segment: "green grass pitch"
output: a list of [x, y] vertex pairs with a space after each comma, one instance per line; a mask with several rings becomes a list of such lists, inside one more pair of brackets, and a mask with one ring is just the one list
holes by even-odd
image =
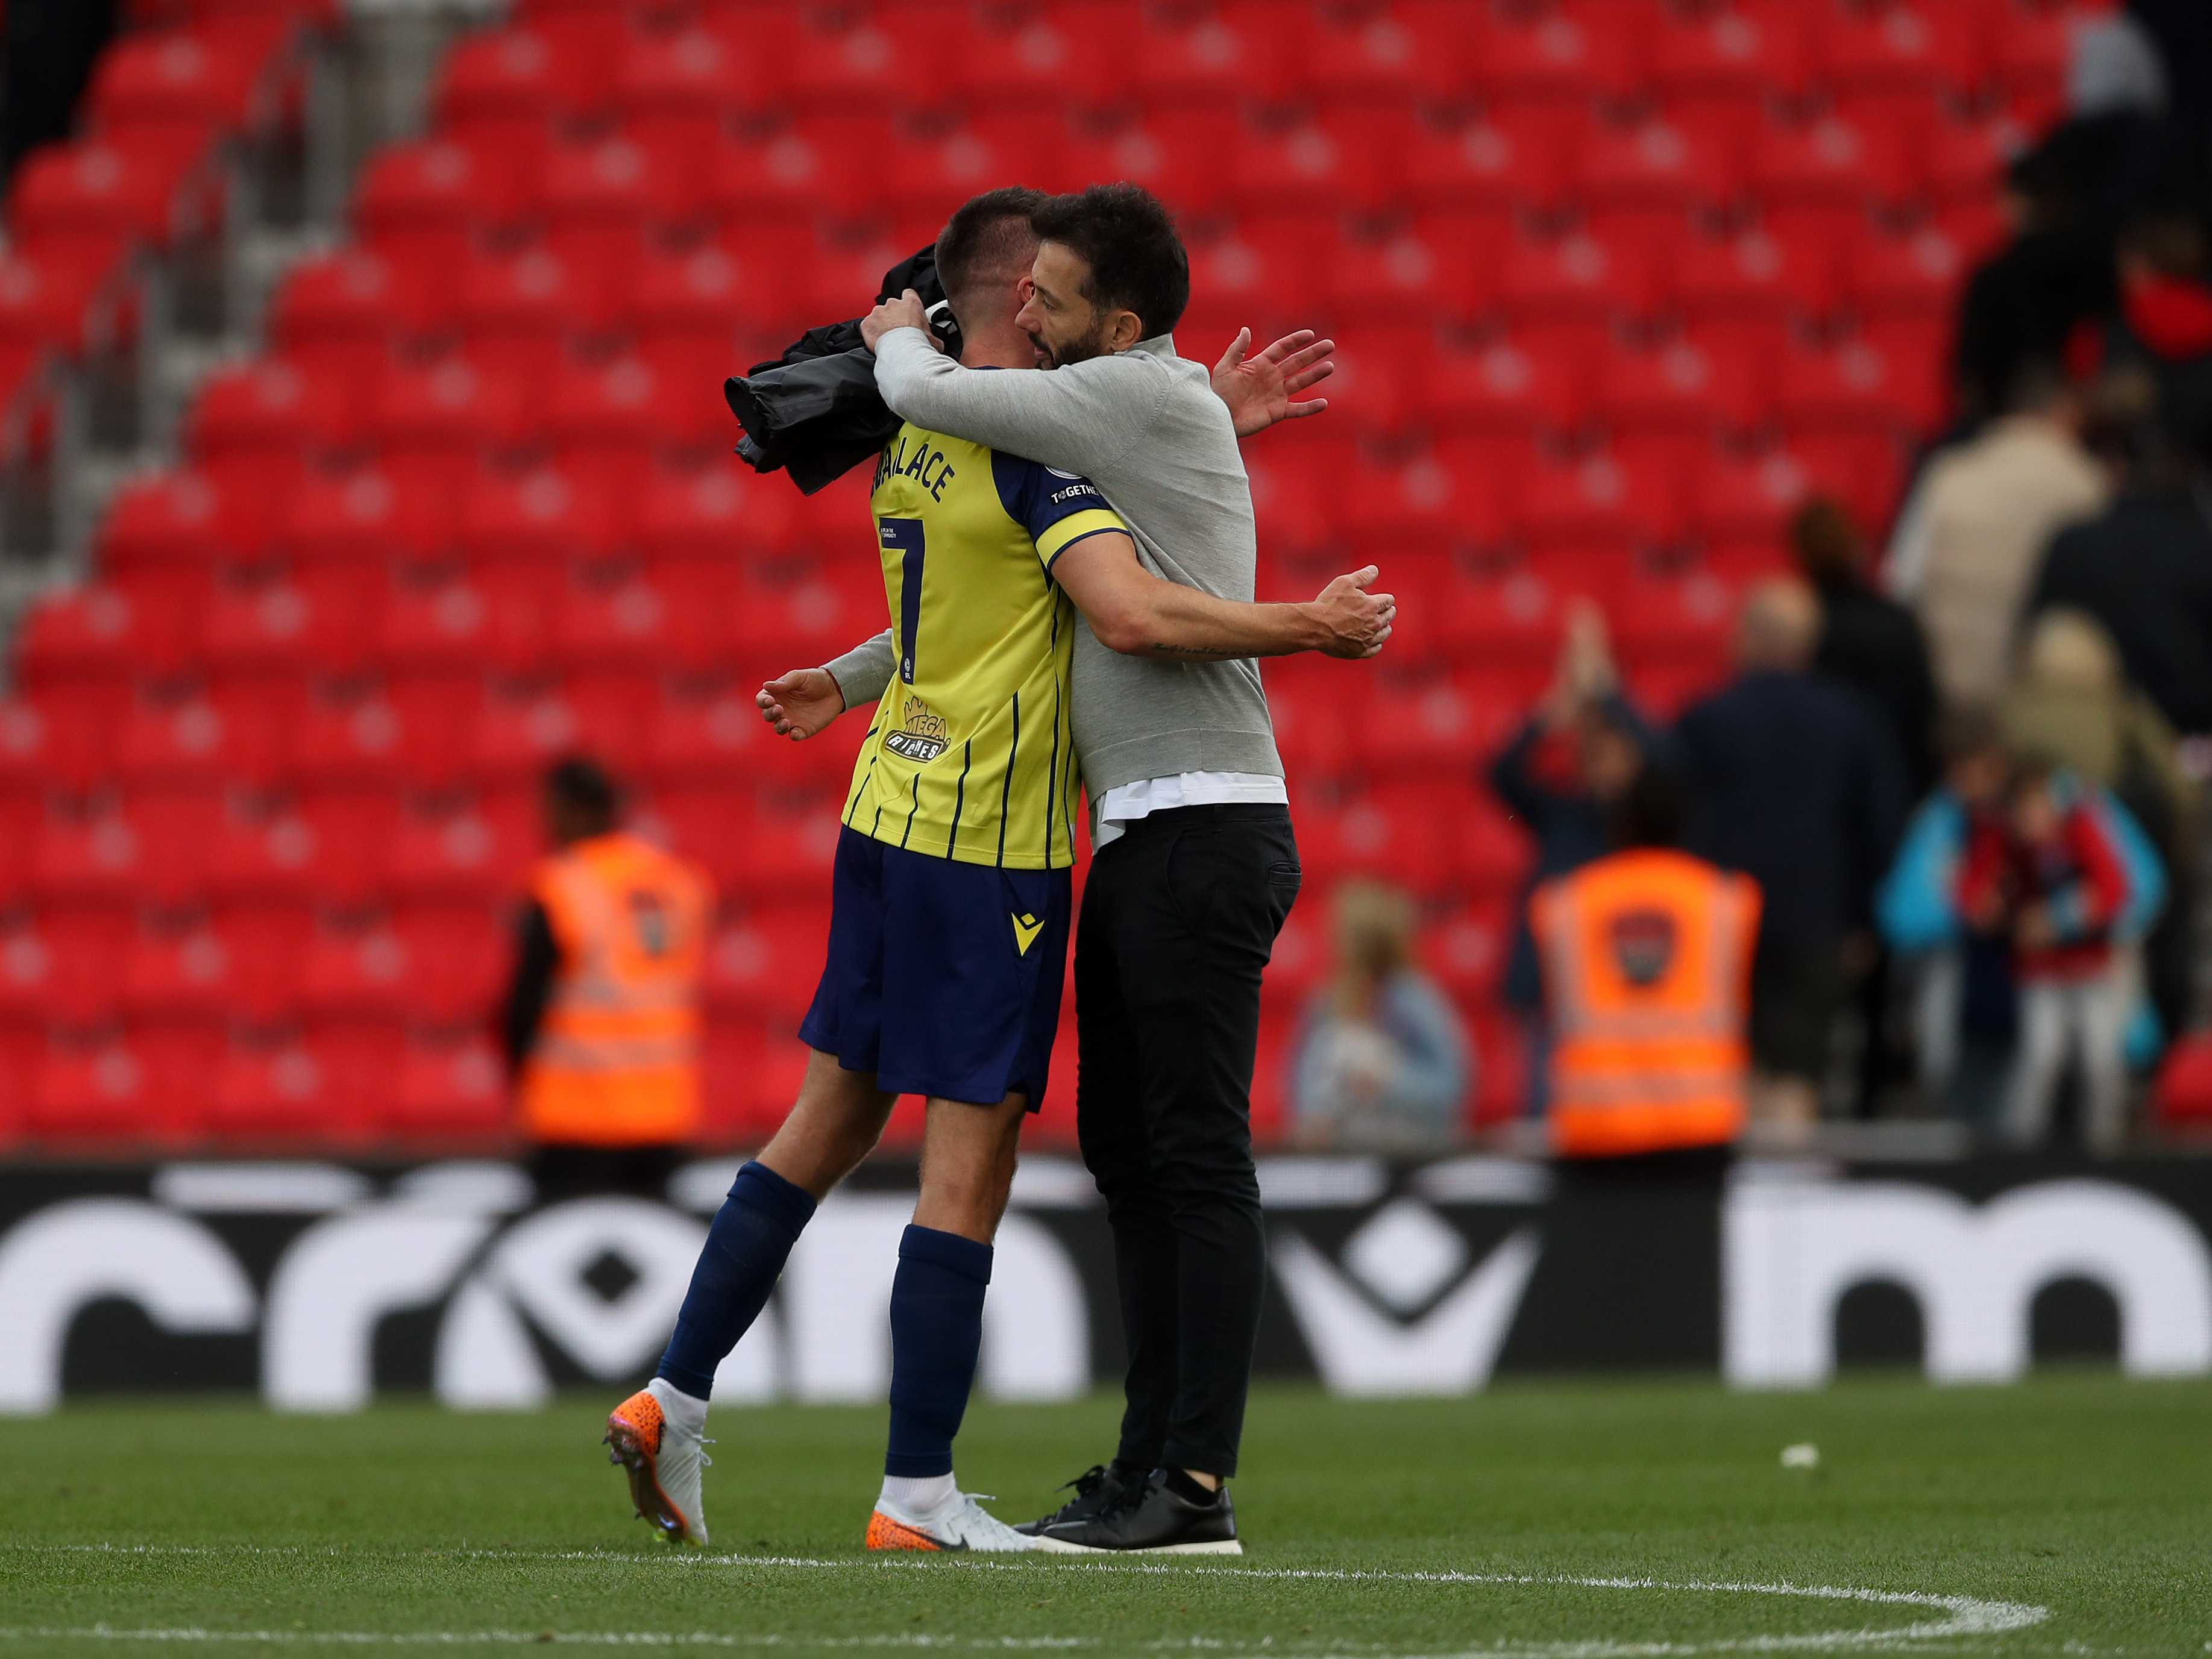
[[[0, 1657], [162, 1650], [218, 1655], [573, 1644], [684, 1651], [1428, 1656], [1490, 1654], [1599, 1659], [1725, 1651], [2134, 1656], [2212, 1652], [2212, 1383], [2139, 1382], [2084, 1370], [2007, 1389], [1938, 1389], [1906, 1377], [1859, 1378], [1820, 1394], [1735, 1395], [1699, 1382], [1516, 1382], [1463, 1401], [1350, 1402], [1285, 1389], [1254, 1399], [1237, 1498], [1249, 1553], [1240, 1560], [1123, 1562], [868, 1558], [859, 1549], [882, 1439], [881, 1410], [787, 1407], [719, 1413], [706, 1500], [715, 1548], [679, 1554], [647, 1536], [595, 1443], [608, 1400], [574, 1395], [538, 1415], [458, 1415], [408, 1402], [343, 1419], [277, 1418], [246, 1403], [89, 1403], [42, 1420], [0, 1420]], [[1100, 1396], [1064, 1407], [976, 1406], [962, 1439], [961, 1475], [1012, 1519], [1042, 1511], [1054, 1484], [1109, 1449], [1116, 1402]], [[1816, 1469], [1784, 1468], [1784, 1446], [1817, 1444]]]

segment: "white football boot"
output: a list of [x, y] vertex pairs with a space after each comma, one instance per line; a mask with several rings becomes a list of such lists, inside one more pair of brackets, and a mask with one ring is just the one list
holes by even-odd
[[947, 1503], [929, 1510], [912, 1510], [885, 1498], [879, 1498], [866, 1526], [866, 1547], [872, 1551], [1012, 1553], [1090, 1553], [1056, 1539], [1022, 1534], [981, 1510], [975, 1495], [956, 1492]]
[[703, 1437], [680, 1425], [656, 1394], [669, 1385], [658, 1379], [623, 1403], [609, 1416], [605, 1443], [610, 1449], [610, 1461], [626, 1469], [635, 1511], [672, 1543], [705, 1546], [709, 1542], [702, 1505], [702, 1468], [712, 1461], [703, 1451]]

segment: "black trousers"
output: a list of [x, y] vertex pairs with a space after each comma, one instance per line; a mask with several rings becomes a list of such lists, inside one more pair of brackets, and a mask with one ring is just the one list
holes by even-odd
[[1128, 1362], [1119, 1458], [1143, 1468], [1180, 1467], [1225, 1476], [1235, 1472], [1266, 1273], [1265, 1238], [1251, 1146], [1249, 1094], [1258, 1033], [1261, 984], [1276, 937], [1298, 893], [1301, 868], [1287, 810], [1277, 805], [1224, 805], [1176, 808], [1132, 823], [1092, 861], [1075, 941], [1079, 1048], [1078, 1123], [1082, 1153], [1108, 1205]]

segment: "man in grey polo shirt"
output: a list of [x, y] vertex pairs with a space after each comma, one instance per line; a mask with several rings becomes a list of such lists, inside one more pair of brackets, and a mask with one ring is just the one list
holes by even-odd
[[[1236, 1525], [1223, 1481], [1234, 1473], [1265, 1274], [1264, 1237], [1248, 1121], [1262, 973], [1301, 879], [1279, 760], [1257, 666], [1225, 639], [1218, 650], [1158, 639], [1133, 600], [1146, 574], [1219, 599], [1250, 602], [1257, 570], [1255, 517], [1234, 422], [1205, 368], [1176, 356], [1170, 334], [1188, 299], [1188, 262], [1165, 209], [1137, 186], [1120, 184], [1049, 200], [1031, 218], [1041, 243], [1021, 320], [1049, 374], [980, 373], [937, 354], [912, 296], [882, 306], [864, 325], [886, 403], [905, 419], [1091, 479], [1132, 530], [1127, 570], [1091, 568], [1060, 577], [1079, 609], [1071, 716], [1097, 848], [1078, 924], [1079, 1133], [1114, 1231], [1129, 1364], [1127, 1411], [1115, 1459], [1080, 1484], [1076, 1499], [1036, 1526], [1066, 1541], [1107, 1549], [1236, 1549]], [[847, 702], [865, 702], [872, 690], [859, 662], [842, 660]]]

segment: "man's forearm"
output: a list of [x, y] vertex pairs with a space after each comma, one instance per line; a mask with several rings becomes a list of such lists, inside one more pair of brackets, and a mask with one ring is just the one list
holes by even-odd
[[1054, 372], [988, 372], [964, 368], [936, 352], [919, 329], [896, 328], [884, 334], [877, 343], [877, 387], [895, 413], [916, 424], [1067, 471], [1087, 475], [1121, 454], [1149, 410], [1116, 408], [1122, 400], [1101, 398], [1092, 383], [1097, 373], [1088, 364]]
[[1234, 602], [1155, 577], [1146, 583], [1140, 600], [1101, 628], [1097, 617], [1091, 620], [1102, 641], [1119, 653], [1165, 660], [1216, 661], [1286, 655], [1323, 647], [1331, 636], [1304, 604]]

